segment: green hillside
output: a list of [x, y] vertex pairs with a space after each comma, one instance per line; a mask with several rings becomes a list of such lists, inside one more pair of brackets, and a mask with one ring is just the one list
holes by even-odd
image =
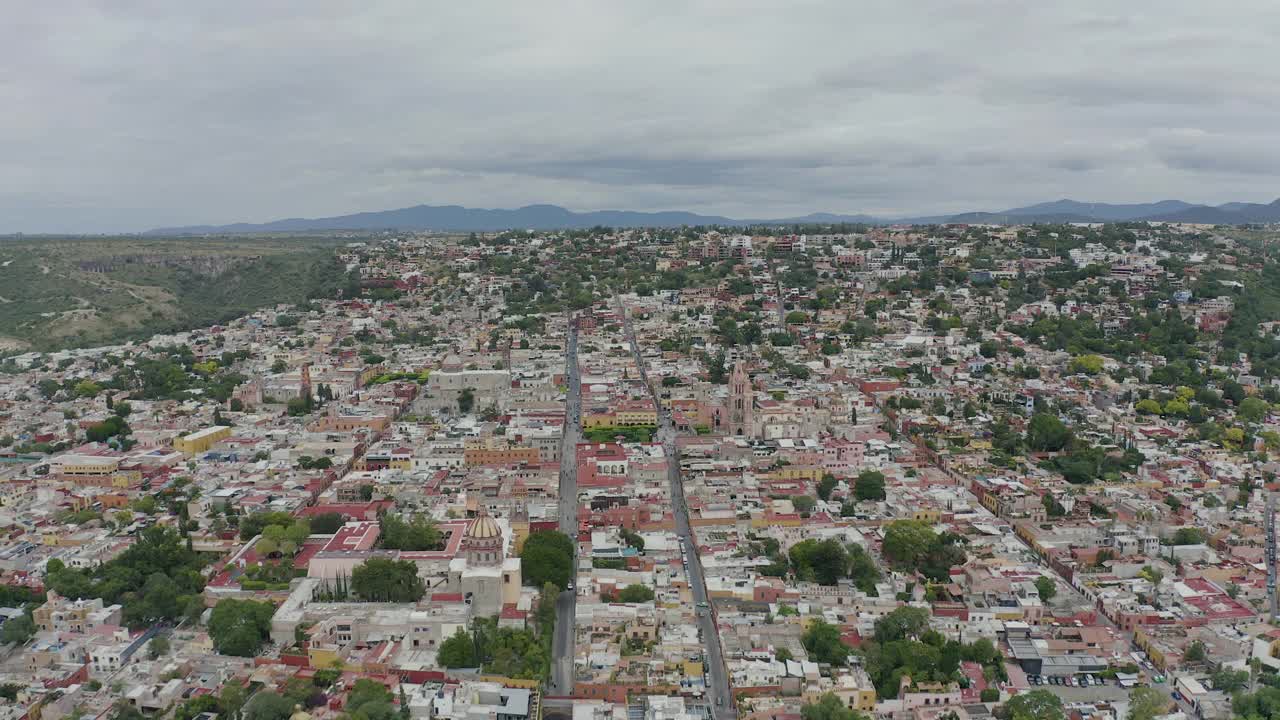
[[181, 239], [98, 238], [0, 241], [0, 351], [23, 349], [47, 350], [112, 343], [219, 323], [265, 306], [334, 296], [349, 280], [334, 252], [340, 241], [328, 238], [282, 239]]

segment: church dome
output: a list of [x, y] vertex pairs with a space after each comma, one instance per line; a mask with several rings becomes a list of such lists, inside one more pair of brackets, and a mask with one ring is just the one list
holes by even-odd
[[495, 520], [487, 514], [482, 514], [473, 521], [467, 531], [467, 537], [473, 539], [493, 539], [501, 537], [501, 531]]

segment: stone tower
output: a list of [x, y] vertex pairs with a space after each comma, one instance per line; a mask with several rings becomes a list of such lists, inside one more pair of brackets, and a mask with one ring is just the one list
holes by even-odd
[[739, 359], [734, 364], [729, 380], [729, 432], [734, 435], [749, 435], [752, 431], [753, 390], [747, 371], [746, 363]]

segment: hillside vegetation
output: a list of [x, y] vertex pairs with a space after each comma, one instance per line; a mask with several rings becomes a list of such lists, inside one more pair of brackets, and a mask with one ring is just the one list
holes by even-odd
[[350, 282], [334, 251], [339, 241], [327, 238], [254, 240], [250, 239], [181, 239], [97, 238], [0, 241], [0, 351], [23, 349], [45, 350], [114, 343], [224, 322], [261, 307], [332, 296]]

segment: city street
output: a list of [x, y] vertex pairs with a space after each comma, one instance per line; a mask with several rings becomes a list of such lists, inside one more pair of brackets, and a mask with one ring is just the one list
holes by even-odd
[[[559, 495], [559, 529], [571, 538], [575, 549], [574, 566], [576, 576], [577, 558], [577, 515], [578, 505], [576, 479], [576, 446], [581, 438], [581, 405], [580, 380], [577, 359], [577, 329], [571, 317], [566, 346], [566, 412], [561, 449]], [[574, 652], [576, 593], [573, 589], [559, 594], [556, 605], [557, 617], [553, 640], [551, 677], [549, 695], [569, 696], [572, 692], [574, 683]], [[571, 583], [577, 579], [571, 576]]]
[[670, 489], [677, 534], [683, 546], [688, 548], [688, 564], [691, 588], [695, 604], [695, 611], [705, 650], [709, 676], [708, 680], [710, 708], [714, 720], [728, 720], [736, 717], [736, 707], [731, 695], [728, 675], [715, 622], [715, 615], [706, 591], [705, 576], [690, 528], [686, 502], [680, 475], [680, 464], [676, 441], [676, 432], [669, 412], [662, 407], [653, 384], [649, 382], [646, 367], [636, 339], [631, 319], [624, 308], [624, 326], [643, 381], [649, 389], [658, 410], [659, 424], [657, 439], [663, 446], [668, 458]]

